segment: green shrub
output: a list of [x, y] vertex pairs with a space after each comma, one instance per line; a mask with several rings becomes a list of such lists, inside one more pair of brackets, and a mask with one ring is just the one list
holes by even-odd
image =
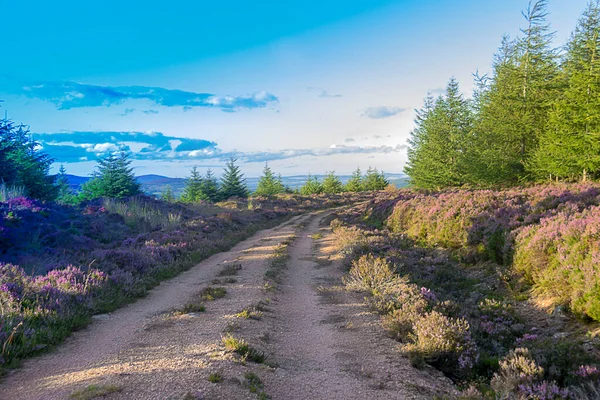
[[348, 274], [343, 279], [346, 289], [371, 292], [375, 290], [381, 290], [385, 287], [393, 285], [398, 278], [392, 266], [384, 258], [377, 258], [371, 255], [366, 255], [352, 262], [352, 266]]
[[472, 368], [477, 356], [477, 349], [471, 337], [469, 323], [463, 318], [450, 318], [436, 311], [431, 311], [415, 321], [413, 325], [413, 333], [411, 337], [411, 343], [404, 346], [404, 351], [411, 355], [435, 365], [445, 372], [451, 372]]

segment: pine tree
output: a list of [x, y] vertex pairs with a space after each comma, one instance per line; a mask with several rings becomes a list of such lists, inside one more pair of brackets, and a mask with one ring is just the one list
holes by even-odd
[[262, 176], [260, 177], [255, 194], [259, 196], [270, 196], [275, 195], [286, 191], [281, 181], [281, 177], [275, 177], [275, 176], [270, 168], [266, 162]]
[[323, 193], [330, 194], [334, 194], [342, 192], [344, 188], [342, 183], [339, 178], [336, 176], [334, 171], [329, 171], [326, 175], [322, 183], [322, 189]]
[[238, 160], [232, 157], [226, 164], [223, 175], [221, 179], [220, 197], [225, 200], [231, 197], [239, 197], [244, 198], [248, 197], [248, 191], [243, 174], [241, 172], [240, 168], [234, 163]]
[[186, 202], [198, 202], [202, 200], [206, 200], [203, 195], [202, 190], [203, 179], [198, 171], [197, 166], [194, 166], [190, 172], [190, 176], [186, 179], [185, 186], [183, 192], [181, 196], [181, 201]]
[[83, 185], [79, 196], [81, 200], [89, 200], [102, 197], [115, 198], [122, 198], [137, 195], [141, 193], [141, 185], [137, 181], [130, 166], [131, 162], [127, 153], [121, 152], [119, 156], [112, 154], [98, 160], [98, 165], [92, 179]]
[[406, 173], [410, 176], [412, 184], [417, 187], [438, 188], [449, 186], [459, 186], [465, 183], [465, 172], [464, 157], [467, 138], [472, 129], [473, 116], [470, 104], [460, 93], [457, 81], [453, 77], [448, 84], [445, 96], [439, 98], [434, 102], [429, 95], [422, 110], [417, 111], [416, 123], [417, 127], [411, 132], [410, 145], [408, 153], [409, 161], [405, 169]]
[[536, 153], [532, 165], [539, 179], [550, 178], [574, 179], [578, 177], [585, 181], [589, 176], [600, 177], [600, 2], [594, 1], [589, 3], [567, 45], [561, 76], [564, 88], [554, 103], [549, 116], [549, 127], [541, 139], [540, 148]]
[[357, 168], [353, 173], [351, 177], [346, 184], [344, 189], [348, 192], [359, 192], [363, 190], [362, 174], [360, 168]]
[[204, 177], [201, 182], [200, 188], [201, 196], [203, 199], [211, 202], [215, 202], [219, 201], [219, 187], [218, 182], [216, 178], [210, 169], [208, 169]]
[[307, 180], [304, 184], [300, 189], [300, 194], [304, 195], [308, 195], [319, 194], [323, 192], [323, 188], [317, 177], [314, 177], [309, 174], [307, 178]]
[[383, 171], [380, 174], [377, 169], [369, 166], [364, 178], [363, 182], [363, 186], [364, 190], [369, 191], [376, 191], [385, 189], [389, 183], [385, 177]]
[[553, 35], [546, 21], [547, 13], [547, 0], [530, 1], [527, 11], [523, 13], [528, 26], [522, 30], [522, 35], [514, 42], [505, 37], [493, 64], [494, 72], [487, 91], [481, 95], [478, 112], [478, 120], [474, 132], [473, 148], [469, 148], [473, 175], [471, 180], [480, 184], [498, 184], [513, 183], [529, 178], [529, 172], [526, 168], [532, 156], [537, 150], [539, 139], [545, 130], [548, 117], [549, 105], [556, 94], [556, 52], [551, 46]]

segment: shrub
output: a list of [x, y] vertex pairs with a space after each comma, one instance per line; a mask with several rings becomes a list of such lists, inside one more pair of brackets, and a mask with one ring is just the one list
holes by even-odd
[[580, 213], [576, 210], [564, 211], [553, 217], [544, 219], [537, 225], [526, 228], [517, 236], [514, 263], [515, 269], [523, 274], [536, 285], [538, 292], [554, 299], [557, 304], [567, 305], [577, 314], [600, 321], [600, 277], [597, 267], [600, 262], [600, 206], [594, 206]]
[[[509, 352], [500, 362], [500, 368], [499, 372], [495, 374], [491, 382], [491, 386], [498, 398], [510, 398], [518, 395], [529, 398], [536, 398], [534, 397], [528, 397], [533, 390], [537, 389], [544, 375], [544, 369], [536, 363], [532, 356], [527, 348], [517, 348]], [[550, 400], [555, 397], [549, 397]]]
[[415, 321], [413, 325], [413, 334], [411, 338], [412, 343], [404, 346], [404, 350], [410, 354], [437, 366], [443, 371], [448, 372], [469, 369], [473, 366], [477, 359], [477, 348], [471, 337], [469, 323], [463, 318], [450, 318], [436, 311], [431, 311]]
[[392, 285], [397, 278], [394, 270], [386, 260], [382, 258], [376, 258], [372, 255], [366, 255], [352, 262], [352, 266], [347, 276], [344, 277], [343, 281], [347, 289], [371, 292], [375, 290], [380, 290], [389, 285]]

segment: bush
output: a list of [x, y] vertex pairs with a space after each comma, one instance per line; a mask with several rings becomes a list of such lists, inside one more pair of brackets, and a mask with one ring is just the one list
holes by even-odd
[[597, 269], [600, 259], [600, 206], [595, 206], [581, 212], [576, 210], [564, 211], [553, 217], [542, 220], [539, 225], [527, 227], [516, 238], [514, 265], [516, 270], [522, 273], [536, 286], [539, 293], [554, 299], [556, 304], [562, 304], [567, 306], [578, 315], [585, 316], [600, 321], [600, 275]]
[[394, 270], [385, 259], [375, 257], [371, 255], [366, 255], [353, 262], [348, 275], [344, 277], [343, 281], [347, 288], [352, 290], [365, 291], [371, 292], [376, 290], [380, 290], [389, 285], [393, 285], [397, 277]]
[[436, 366], [445, 372], [469, 369], [473, 366], [477, 359], [477, 348], [471, 337], [469, 323], [463, 318], [450, 318], [436, 311], [432, 311], [416, 319], [413, 325], [412, 343], [405, 345], [404, 350], [417, 359], [422, 359]]

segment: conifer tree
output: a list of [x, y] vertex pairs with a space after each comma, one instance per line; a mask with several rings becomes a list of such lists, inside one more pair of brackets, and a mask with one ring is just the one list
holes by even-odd
[[597, 0], [589, 3], [567, 45], [561, 76], [564, 87], [554, 103], [549, 116], [549, 126], [541, 140], [540, 147], [536, 153], [532, 163], [532, 168], [540, 179], [549, 178], [574, 179], [578, 177], [585, 181], [589, 176], [598, 177], [600, 172], [600, 4]]
[[322, 185], [322, 189], [323, 193], [330, 194], [334, 194], [342, 192], [344, 187], [338, 176], [336, 176], [334, 171], [329, 171], [326, 175], [323, 180]]
[[232, 157], [226, 164], [223, 175], [221, 178], [220, 197], [225, 200], [231, 197], [239, 197], [244, 198], [248, 197], [248, 191], [243, 174], [241, 172], [240, 168], [234, 163], [238, 160]]
[[539, 139], [545, 130], [550, 103], [555, 93], [557, 67], [556, 62], [556, 52], [551, 46], [553, 35], [547, 22], [547, 0], [532, 0], [524, 14], [527, 25], [521, 36], [514, 42], [507, 37], [503, 38], [502, 45], [494, 61], [494, 72], [487, 91], [482, 94], [478, 106], [478, 119], [473, 135], [473, 147], [469, 147], [470, 181], [481, 184], [496, 184], [515, 183], [530, 176], [526, 167], [538, 147]]
[[255, 194], [259, 196], [270, 196], [284, 192], [285, 190], [280, 177], [276, 177], [268, 165], [268, 163], [265, 163], [262, 176], [260, 177]]
[[376, 191], [385, 189], [389, 183], [385, 177], [383, 171], [380, 174], [377, 169], [369, 166], [364, 178], [363, 182], [363, 186], [364, 190], [369, 191]]
[[405, 169], [406, 173], [410, 176], [413, 186], [428, 188], [439, 188], [449, 186], [459, 186], [465, 183], [465, 170], [464, 157], [467, 138], [472, 129], [473, 116], [470, 104], [460, 93], [457, 81], [453, 77], [448, 84], [445, 96], [439, 98], [434, 102], [430, 95], [426, 98], [424, 107], [417, 112], [416, 122], [417, 126], [411, 133], [410, 146], [408, 153], [409, 161]]
[[84, 184], [79, 195], [80, 199], [85, 200], [89, 200], [102, 197], [115, 198], [122, 198], [137, 195], [141, 193], [141, 186], [134, 176], [132, 167], [130, 167], [131, 161], [127, 153], [121, 152], [119, 156], [113, 154], [109, 154], [105, 157], [98, 160], [98, 165], [92, 179]]
[[32, 137], [27, 127], [23, 125], [15, 125], [11, 120], [1, 119], [0, 124], [0, 182], [10, 187], [19, 187], [24, 189], [27, 196], [43, 200], [54, 200], [57, 195], [57, 188], [55, 184], [55, 177], [48, 173], [53, 160], [51, 157], [37, 149], [38, 144]]
[[218, 182], [216, 178], [210, 169], [208, 169], [204, 177], [201, 181], [200, 190], [202, 199], [212, 202], [219, 201], [219, 187]]
[[300, 189], [300, 194], [305, 195], [319, 194], [323, 192], [323, 188], [317, 177], [314, 177], [309, 174], [307, 178], [307, 180], [304, 184]]
[[77, 198], [70, 186], [68, 179], [66, 175], [66, 170], [63, 164], [61, 164], [56, 179], [57, 197], [56, 199], [58, 203], [65, 204], [72, 204], [77, 202]]
[[186, 180], [184, 189], [180, 199], [184, 202], [198, 202], [202, 200], [206, 200], [203, 195], [202, 190], [203, 179], [198, 171], [197, 166], [194, 166], [191, 171], [189, 176]]
[[363, 190], [362, 173], [359, 167], [353, 173], [351, 177], [346, 184], [344, 188], [345, 191], [350, 192], [359, 192]]
[[170, 185], [166, 185], [164, 190], [161, 194], [161, 198], [163, 201], [170, 202], [175, 202], [175, 197], [173, 193], [172, 189]]

